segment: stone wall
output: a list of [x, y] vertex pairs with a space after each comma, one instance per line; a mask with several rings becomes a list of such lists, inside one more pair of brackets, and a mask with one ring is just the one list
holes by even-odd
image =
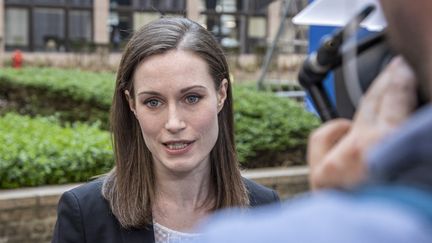
[[53, 228], [55, 223], [57, 203], [61, 194], [66, 191], [78, 185], [68, 185], [66, 186], [51, 186], [25, 189], [9, 190], [0, 190], [0, 243], [35, 243], [50, 242]]
[[58, 198], [56, 195], [51, 197], [42, 197], [38, 198], [34, 197], [27, 198], [13, 199], [6, 201], [2, 200], [0, 219], [0, 242], [22, 243], [45, 242], [49, 242], [51, 238], [51, 233], [55, 219], [56, 212], [55, 208]]
[[245, 171], [242, 173], [244, 177], [251, 179], [261, 184], [273, 189], [277, 191], [281, 199], [291, 198], [299, 193], [304, 192], [309, 190], [308, 177], [308, 168], [305, 166], [301, 166], [297, 167], [282, 168], [256, 169], [252, 169], [248, 171]]
[[[50, 242], [53, 228], [55, 223], [57, 203], [61, 194], [65, 191], [74, 188], [80, 184], [60, 186], [50, 186], [12, 190], [0, 190], [0, 243], [46, 243]], [[244, 176], [254, 180], [262, 184], [277, 190], [281, 198], [287, 198], [308, 189], [307, 182], [307, 168], [303, 167], [297, 168], [284, 168], [253, 170], [243, 172]]]

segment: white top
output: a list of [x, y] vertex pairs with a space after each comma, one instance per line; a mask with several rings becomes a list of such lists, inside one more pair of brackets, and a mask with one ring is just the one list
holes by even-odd
[[195, 233], [188, 233], [176, 231], [168, 228], [155, 222], [153, 222], [153, 226], [155, 239], [155, 243], [170, 243], [191, 242], [199, 242], [195, 240], [197, 240], [201, 234]]

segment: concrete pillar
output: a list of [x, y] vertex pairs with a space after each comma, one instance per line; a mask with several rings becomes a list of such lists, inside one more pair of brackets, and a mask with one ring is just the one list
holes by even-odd
[[107, 23], [108, 25], [109, 9], [109, 0], [94, 0], [93, 9], [93, 30], [94, 36], [93, 34], [93, 39], [96, 44], [109, 44], [109, 37], [108, 28]]
[[200, 14], [200, 10], [199, 8], [200, 4], [200, 0], [187, 0], [186, 4], [187, 10], [186, 17], [194, 21], [199, 21]]
[[281, 21], [281, 11], [284, 5], [282, 0], [276, 0], [269, 4], [268, 9], [268, 16], [267, 14], [268, 22], [267, 20], [268, 26], [268, 30], [267, 43], [271, 43], [274, 39], [278, 31], [279, 26]]
[[5, 37], [4, 32], [5, 34], [4, 23], [4, 0], [0, 0], [0, 67], [3, 66], [4, 54], [4, 49]]

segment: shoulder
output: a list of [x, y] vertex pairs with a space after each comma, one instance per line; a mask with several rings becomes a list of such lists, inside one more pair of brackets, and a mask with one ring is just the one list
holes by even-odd
[[80, 217], [92, 219], [92, 215], [99, 214], [105, 215], [109, 215], [110, 209], [108, 201], [102, 196], [102, 192], [103, 178], [99, 178], [95, 180], [82, 185], [68, 191], [64, 192], [60, 199], [58, 207], [59, 207], [59, 210], [63, 209], [65, 213], [75, 212], [80, 215]]
[[243, 180], [248, 191], [249, 198], [251, 207], [254, 207], [271, 203], [275, 202], [279, 202], [280, 199], [275, 191], [269, 188], [259, 184], [251, 180], [244, 178], [243, 179]]
[[99, 178], [65, 192], [62, 197], [73, 197], [75, 201], [79, 202], [81, 204], [88, 204], [90, 205], [96, 203], [100, 203], [107, 200], [103, 199], [102, 192], [103, 178]]
[[86, 183], [68, 191], [69, 192], [74, 194], [79, 197], [83, 197], [96, 194], [100, 194], [102, 189], [103, 181], [104, 183], [104, 178], [98, 178], [94, 180]]
[[432, 236], [430, 223], [411, 214], [401, 207], [392, 204], [385, 200], [369, 200], [359, 199], [357, 194], [335, 191], [323, 191], [308, 195], [304, 195], [285, 203], [282, 207], [271, 206], [253, 210], [248, 214], [224, 214], [206, 224], [201, 242], [228, 242], [244, 243], [267, 242], [278, 243], [287, 242], [323, 242], [351, 242], [361, 243], [366, 242], [431, 242]]
[[90, 215], [94, 213], [105, 213], [110, 211], [108, 201], [103, 197], [102, 192], [102, 187], [104, 179], [103, 178], [99, 178], [87, 183], [68, 191], [63, 194], [62, 198], [69, 198], [74, 201], [78, 204], [82, 214], [84, 215], [88, 214]]
[[108, 201], [103, 197], [102, 192], [103, 178], [99, 178], [97, 179], [65, 192], [63, 194], [60, 199], [58, 206], [58, 212], [59, 216], [63, 215], [72, 216], [80, 218], [80, 221], [87, 225], [87, 223], [92, 224], [97, 224], [101, 222], [105, 222], [110, 221], [114, 223], [116, 220], [111, 211]]
[[[59, 201], [57, 213], [57, 221], [54, 231], [53, 242], [117, 242], [119, 235], [120, 227], [115, 217], [111, 212], [108, 201], [102, 195], [103, 177], [95, 180], [68, 191], [64, 192]], [[70, 241], [67, 239], [75, 239]]]

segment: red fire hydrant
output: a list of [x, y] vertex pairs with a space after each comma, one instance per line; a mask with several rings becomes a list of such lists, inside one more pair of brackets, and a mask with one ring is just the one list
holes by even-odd
[[21, 68], [23, 63], [23, 55], [21, 51], [19, 50], [15, 50], [12, 55], [12, 67], [15, 68]]

